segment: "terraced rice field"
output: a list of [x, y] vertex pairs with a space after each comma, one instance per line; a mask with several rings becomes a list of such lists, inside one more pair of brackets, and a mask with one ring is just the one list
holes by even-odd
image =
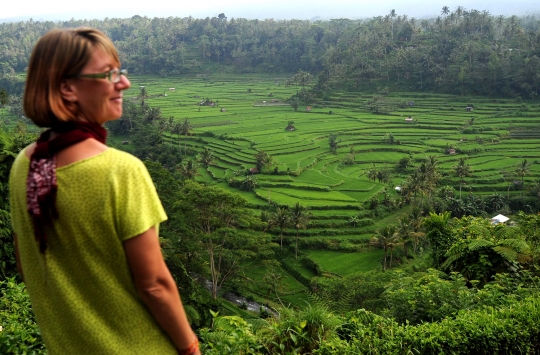
[[[150, 106], [160, 107], [164, 117], [173, 117], [178, 121], [188, 118], [194, 128], [193, 135], [186, 139], [169, 133], [169, 142], [198, 149], [209, 147], [216, 157], [213, 166], [199, 171], [202, 175], [198, 179], [241, 193], [255, 209], [265, 205], [271, 200], [288, 206], [298, 201], [312, 208], [314, 222], [323, 226], [326, 217], [333, 216], [332, 222], [345, 222], [360, 211], [363, 202], [379, 193], [386, 185], [366, 179], [366, 171], [373, 163], [378, 168], [393, 168], [401, 158], [410, 156], [416, 164], [427, 156], [437, 156], [442, 174], [459, 190], [459, 179], [452, 177], [452, 169], [460, 157], [467, 157], [474, 173], [466, 182], [463, 190], [482, 193], [508, 190], [508, 176], [515, 176], [516, 165], [525, 157], [532, 163], [530, 175], [525, 177], [525, 184], [540, 179], [540, 103], [496, 98], [466, 97], [408, 92], [391, 92], [377, 101], [389, 111], [385, 114], [374, 114], [368, 103], [376, 94], [365, 92], [335, 92], [331, 98], [311, 107], [308, 113], [304, 105], [296, 112], [285, 100], [302, 88], [284, 85], [287, 78], [267, 75], [244, 75], [240, 76], [214, 74], [206, 78], [200, 76], [165, 78], [135, 76], [131, 78], [133, 86], [125, 96], [134, 99], [144, 85], [150, 97], [147, 101]], [[268, 152], [276, 162], [270, 172], [257, 175], [258, 186], [253, 194], [229, 188], [227, 182], [237, 170], [255, 167], [255, 155], [260, 149]], [[333, 239], [352, 239], [365, 238], [365, 230], [359, 228], [357, 234], [350, 228], [337, 228]], [[329, 150], [328, 137], [332, 132], [338, 135], [339, 145], [335, 156]], [[407, 176], [392, 173], [392, 187], [401, 183]], [[355, 163], [349, 166], [342, 163], [343, 158], [352, 151]], [[214, 102], [216, 107], [200, 106], [200, 101], [207, 98]], [[286, 131], [289, 121], [293, 121], [296, 131]], [[448, 148], [455, 148], [457, 155], [445, 154]], [[464, 108], [470, 104], [475, 108], [471, 113]], [[389, 134], [393, 136], [394, 144], [388, 142]], [[414, 122], [405, 121], [410, 116]]]

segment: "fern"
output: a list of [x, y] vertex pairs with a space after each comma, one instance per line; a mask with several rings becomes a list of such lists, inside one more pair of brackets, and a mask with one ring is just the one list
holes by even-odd
[[488, 240], [482, 239], [475, 239], [470, 241], [468, 244], [468, 249], [471, 251], [476, 251], [483, 248], [492, 248], [494, 245], [494, 243]]
[[512, 248], [511, 248], [504, 246], [497, 246], [493, 248], [495, 252], [509, 262], [517, 262], [518, 252]]

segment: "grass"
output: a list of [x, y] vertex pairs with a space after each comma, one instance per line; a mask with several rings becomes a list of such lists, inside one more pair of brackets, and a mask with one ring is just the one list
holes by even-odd
[[344, 276], [355, 273], [380, 269], [380, 259], [384, 256], [384, 252], [381, 250], [374, 250], [369, 252], [347, 253], [323, 250], [310, 250], [308, 254], [310, 258], [319, 264], [324, 271], [329, 271]]

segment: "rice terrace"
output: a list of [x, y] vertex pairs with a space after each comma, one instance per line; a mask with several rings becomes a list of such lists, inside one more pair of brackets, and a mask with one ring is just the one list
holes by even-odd
[[[142, 87], [148, 92], [147, 103], [152, 107], [159, 107], [164, 118], [172, 117], [176, 122], [189, 119], [193, 128], [192, 133], [186, 137], [171, 133], [167, 134], [167, 142], [200, 152], [206, 147], [214, 153], [214, 163], [207, 168], [199, 166], [197, 180], [216, 185], [242, 195], [254, 210], [263, 209], [271, 203], [290, 206], [299, 201], [310, 209], [312, 214], [309, 229], [299, 232], [306, 236], [320, 237], [330, 244], [362, 244], [370, 240], [376, 230], [389, 221], [375, 222], [364, 208], [368, 200], [383, 200], [385, 195], [396, 195], [408, 175], [395, 169], [400, 160], [408, 157], [413, 165], [431, 156], [436, 157], [444, 184], [460, 190], [460, 179], [453, 174], [453, 168], [460, 158], [466, 157], [472, 169], [471, 176], [466, 178], [462, 187], [463, 194], [488, 195], [497, 192], [505, 194], [520, 194], [514, 187], [516, 167], [523, 158], [533, 163], [525, 181], [540, 179], [540, 105], [524, 103], [520, 100], [409, 92], [337, 92], [330, 98], [312, 106], [301, 106], [295, 111], [286, 99], [303, 88], [296, 85], [286, 85], [287, 77], [281, 76], [246, 74], [241, 75], [213, 74], [200, 76], [170, 77], [132, 76], [132, 88], [124, 94], [129, 99], [136, 100]], [[255, 154], [262, 149], [273, 158], [273, 163], [260, 174], [254, 174], [257, 188], [249, 192], [230, 187], [228, 181], [236, 177], [235, 172], [256, 168]], [[334, 272], [339, 265], [340, 252], [327, 250], [309, 255], [318, 262], [330, 255], [337, 261], [326, 265], [327, 271]], [[392, 171], [387, 181], [380, 181], [368, 175], [373, 170]], [[336, 134], [337, 149], [334, 155], [329, 148], [329, 134]], [[360, 264], [365, 255], [356, 253], [347, 256]], [[352, 267], [338, 272], [346, 274], [359, 271]], [[381, 268], [376, 261], [370, 267]], [[204, 104], [205, 99], [213, 105]], [[398, 218], [390, 215], [389, 220]]]

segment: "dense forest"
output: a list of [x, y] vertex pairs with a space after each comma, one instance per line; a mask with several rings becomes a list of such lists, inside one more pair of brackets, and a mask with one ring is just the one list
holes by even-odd
[[60, 22], [38, 22], [32, 21], [0, 24], [0, 75], [12, 74], [24, 72], [33, 45], [39, 36], [54, 27], [90, 26], [100, 28], [112, 38], [119, 50], [125, 67], [138, 74], [172, 75], [218, 71], [294, 73], [303, 70], [316, 76], [321, 72], [329, 81], [357, 87], [374, 81], [393, 82], [409, 90], [424, 90], [463, 94], [468, 93], [487, 95], [520, 96], [525, 99], [537, 97], [540, 86], [540, 20], [537, 16], [518, 17], [492, 16], [488, 12], [458, 7], [453, 11], [444, 6], [438, 18], [418, 20], [392, 11], [387, 15], [364, 20], [339, 19], [327, 21], [228, 19], [223, 13], [214, 18], [151, 18], [136, 16], [129, 19], [75, 20]]
[[[124, 102], [124, 117], [108, 124], [111, 147], [128, 150], [146, 163], [169, 218], [160, 228], [161, 245], [168, 265], [179, 286], [188, 317], [201, 340], [203, 354], [538, 354], [540, 350], [540, 215], [535, 214], [539, 206], [540, 185], [523, 179], [531, 174], [531, 162], [523, 158], [509, 179], [515, 186], [504, 193], [477, 195], [461, 191], [473, 168], [461, 156], [450, 173], [442, 170], [437, 156], [404, 157], [392, 167], [371, 165], [365, 173], [368, 180], [388, 183], [390, 173], [406, 175], [401, 194], [391, 194], [388, 187], [359, 207], [343, 222], [350, 228], [374, 224], [372, 237], [360, 245], [346, 240], [338, 244], [324, 236], [331, 216], [314, 217], [301, 201], [289, 206], [270, 202], [258, 210], [240, 195], [196, 179], [200, 167], [211, 168], [221, 153], [209, 149], [208, 138], [238, 150], [243, 143], [257, 153], [245, 159], [268, 177], [288, 176], [295, 172], [275, 169], [271, 156], [252, 142], [203, 130], [193, 135], [192, 120], [163, 116], [161, 109], [147, 103], [166, 94], [150, 95], [142, 84], [138, 96]], [[24, 73], [32, 46], [41, 34], [54, 27], [94, 26], [105, 31], [119, 48], [123, 64], [133, 73], [166, 77], [215, 73], [277, 73], [301, 88], [300, 100], [309, 104], [311, 95], [323, 97], [333, 90], [375, 89], [380, 101], [389, 100], [386, 85], [407, 91], [489, 95], [520, 101], [535, 102], [540, 84], [540, 20], [536, 17], [494, 17], [484, 11], [444, 8], [437, 19], [419, 20], [394, 13], [367, 20], [291, 21], [228, 19], [224, 14], [208, 19], [153, 18], [107, 19], [103, 21], [25, 22], [0, 24], [0, 102], [2, 110], [0, 136], [0, 354], [45, 354], [24, 285], [17, 275], [11, 240], [7, 179], [12, 161], [24, 146], [36, 139], [36, 130], [21, 114], [20, 104]], [[360, 254], [380, 251], [377, 270], [341, 275], [324, 270], [300, 250], [307, 245], [313, 248]], [[355, 155], [355, 146], [345, 146], [347, 136], [324, 133], [325, 154]], [[258, 179], [244, 170], [226, 180], [235, 190], [253, 193]], [[513, 225], [493, 224], [484, 216], [502, 211], [513, 213]], [[480, 134], [480, 117], [469, 121], [457, 135]], [[296, 297], [293, 287], [301, 287], [304, 297], [291, 304], [284, 297]], [[245, 295], [243, 304], [228, 302], [226, 295]], [[400, 146], [389, 133], [383, 143]], [[305, 230], [320, 223], [321, 235]], [[247, 274], [249, 268], [262, 270], [259, 275]], [[459, 195], [449, 184], [458, 181]], [[255, 311], [247, 306], [258, 301]], [[335, 117], [331, 110], [325, 117]]]

